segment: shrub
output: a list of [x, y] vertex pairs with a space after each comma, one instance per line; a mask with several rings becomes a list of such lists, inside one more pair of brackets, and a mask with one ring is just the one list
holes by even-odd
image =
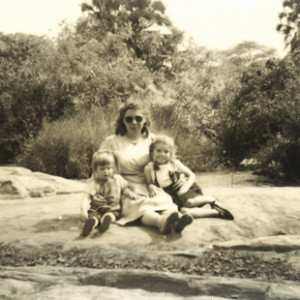
[[17, 159], [17, 163], [34, 171], [39, 171], [54, 175], [61, 176], [68, 178], [88, 178], [91, 174], [91, 160], [93, 152], [97, 150], [101, 142], [108, 134], [112, 133], [112, 129], [110, 115], [116, 115], [116, 108], [112, 106], [105, 108], [100, 108], [87, 112], [83, 112], [67, 119], [50, 123], [45, 123], [37, 138], [32, 138], [25, 144], [23, 153]]
[[192, 126], [188, 125], [187, 119], [190, 115], [189, 110], [182, 110], [178, 111], [178, 105], [172, 104], [167, 105], [153, 105], [151, 108], [154, 132], [163, 133], [173, 137], [177, 148], [177, 155], [180, 160], [195, 172], [207, 171], [216, 169], [219, 165], [219, 159], [215, 144], [204, 135], [202, 131], [198, 130], [196, 120]]
[[277, 180], [291, 181], [300, 183], [300, 139], [296, 140], [286, 139], [279, 135], [268, 141], [267, 145], [262, 147], [255, 157], [259, 163], [260, 170], [258, 173], [265, 175], [270, 178]]

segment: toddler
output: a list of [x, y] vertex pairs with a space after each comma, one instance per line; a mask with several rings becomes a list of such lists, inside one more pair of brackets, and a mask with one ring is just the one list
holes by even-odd
[[118, 166], [116, 159], [113, 153], [106, 151], [98, 151], [93, 155], [92, 164], [93, 175], [92, 180], [88, 186], [87, 194], [84, 200], [82, 209], [86, 218], [85, 224], [82, 231], [81, 236], [85, 237], [89, 235], [92, 230], [97, 227], [99, 228], [99, 232], [103, 232], [107, 230], [110, 224], [120, 218], [121, 214], [121, 208], [120, 201], [121, 195], [125, 195], [132, 199], [136, 199], [136, 194], [132, 191], [130, 189], [126, 180], [120, 175], [114, 173]]
[[[233, 216], [228, 210], [224, 209], [218, 201], [213, 196], [204, 196], [200, 187], [195, 183], [196, 177], [194, 173], [187, 167], [180, 162], [175, 156], [175, 146], [173, 141], [170, 137], [163, 135], [158, 135], [150, 146], [150, 153], [151, 161], [146, 166], [144, 170], [150, 196], [154, 196], [157, 192], [157, 188], [163, 188], [163, 190], [172, 196], [173, 201], [178, 207], [181, 213], [187, 214], [187, 213], [197, 218], [202, 217], [217, 217], [232, 220], [235, 218]], [[210, 207], [208, 209], [204, 207], [207, 203]]]

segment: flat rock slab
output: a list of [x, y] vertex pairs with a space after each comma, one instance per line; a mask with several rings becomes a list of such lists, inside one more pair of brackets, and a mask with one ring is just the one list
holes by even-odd
[[64, 178], [56, 176], [49, 175], [44, 173], [37, 172], [33, 172], [25, 168], [19, 167], [0, 167], [0, 200], [17, 199], [23, 199], [35, 197], [43, 197], [56, 195], [61, 194], [67, 194], [74, 193], [83, 192], [85, 188], [85, 184], [77, 181], [68, 180]]
[[[277, 187], [261, 181], [254, 176], [247, 172], [235, 173], [199, 174], [197, 181], [203, 189], [204, 194], [216, 196], [235, 216], [234, 221], [212, 218], [195, 219], [193, 223], [184, 230], [181, 235], [173, 234], [166, 236], [162, 235], [155, 229], [143, 227], [138, 224], [124, 227], [113, 224], [106, 233], [100, 234], [96, 231], [85, 239], [78, 239], [83, 225], [83, 221], [80, 215], [80, 205], [85, 187], [84, 183], [36, 172], [16, 167], [0, 167], [0, 226], [1, 230], [0, 241], [0, 246], [8, 248], [12, 246], [19, 250], [19, 255], [37, 255], [46, 254], [57, 249], [61, 249], [62, 253], [70, 253], [74, 251], [110, 251], [125, 251], [133, 253], [141, 251], [149, 254], [157, 252], [196, 256], [201, 254], [206, 249], [238, 249], [256, 251], [277, 251], [281, 252], [300, 249], [300, 187]], [[21, 281], [13, 276], [7, 276], [5, 280], [7, 287], [16, 292], [15, 284], [22, 289], [28, 289], [28, 293], [32, 290], [37, 299], [56, 299], [48, 295], [59, 293], [59, 289], [64, 290], [66, 295], [76, 288], [70, 282], [63, 287], [58, 285], [51, 286], [47, 295], [45, 290], [36, 293], [35, 286], [28, 281]], [[265, 299], [298, 299], [294, 297], [287, 298], [289, 291], [295, 295], [298, 293], [293, 284], [289, 284], [284, 288], [274, 285], [268, 285], [267, 294], [265, 285], [262, 286]], [[82, 294], [87, 296], [79, 299], [89, 299], [87, 286], [91, 283], [86, 282], [81, 286], [75, 286]], [[291, 258], [291, 267], [298, 271], [300, 267], [298, 256], [294, 262]], [[234, 293], [222, 299], [247, 299], [234, 297]], [[211, 298], [190, 298], [193, 299], [213, 299], [219, 295], [210, 294]], [[142, 294], [139, 299], [150, 299], [148, 294]], [[103, 294], [110, 294], [109, 289], [104, 291], [101, 286]], [[170, 296], [168, 291], [164, 291], [166, 299]], [[237, 288], [242, 286], [242, 283], [237, 283]], [[27, 299], [21, 296], [17, 299]], [[285, 290], [287, 294], [283, 296]]]
[[19, 268], [18, 270], [8, 267], [0, 267], [0, 297], [5, 297], [5, 299], [27, 299], [27, 297], [38, 299], [61, 299], [61, 295], [64, 295], [64, 299], [75, 299], [75, 294], [82, 299], [126, 299], [131, 299], [135, 296], [138, 299], [200, 299], [204, 300], [223, 299], [231, 299], [280, 300], [300, 299], [300, 287], [296, 284], [292, 282], [272, 283], [248, 279], [207, 277], [174, 274], [166, 272], [161, 272], [137, 270], [97, 270], [84, 268], [59, 268], [49, 267]]

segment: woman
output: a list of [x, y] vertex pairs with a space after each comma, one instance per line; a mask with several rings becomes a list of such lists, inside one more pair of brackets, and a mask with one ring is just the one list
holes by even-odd
[[136, 102], [129, 102], [119, 111], [119, 115], [116, 124], [115, 134], [106, 138], [100, 146], [100, 150], [108, 150], [113, 151], [118, 159], [120, 169], [120, 173], [129, 183], [134, 188], [134, 192], [139, 196], [137, 200], [132, 200], [128, 198], [123, 199], [122, 212], [122, 219], [118, 220], [118, 224], [124, 225], [140, 218], [142, 224], [146, 226], [150, 226], [158, 228], [162, 234], [169, 234], [174, 226], [175, 232], [180, 233], [186, 226], [192, 222], [192, 217], [189, 215], [179, 216], [178, 209], [176, 205], [172, 202], [172, 198], [160, 189], [155, 197], [149, 197], [148, 189], [144, 175], [144, 167], [150, 160], [149, 151], [149, 147], [154, 138], [154, 134], [149, 132], [150, 120], [147, 113], [143, 105]]

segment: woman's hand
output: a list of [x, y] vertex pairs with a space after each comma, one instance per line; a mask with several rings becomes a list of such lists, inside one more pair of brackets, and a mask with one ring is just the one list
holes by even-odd
[[130, 199], [135, 200], [139, 197], [133, 192], [131, 191], [127, 193], [129, 194], [128, 195]]
[[148, 189], [149, 195], [150, 197], [154, 197], [158, 194], [161, 189], [153, 184], [149, 184], [151, 185], [148, 185]]

